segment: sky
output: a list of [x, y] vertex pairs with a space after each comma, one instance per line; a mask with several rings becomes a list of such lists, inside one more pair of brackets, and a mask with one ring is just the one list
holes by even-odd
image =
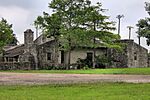
[[[42, 15], [42, 12], [45, 11], [50, 13], [51, 12], [49, 8], [48, 7], [48, 3], [52, 2], [50, 1], [52, 0], [0, 0], [0, 18], [2, 17], [6, 19], [9, 23], [13, 24], [14, 35], [15, 34], [20, 43], [23, 43], [24, 41], [24, 31], [27, 29], [32, 29], [35, 33], [35, 29], [33, 25], [34, 20], [38, 17], [36, 16]], [[117, 15], [122, 14], [124, 15], [124, 18], [121, 19], [121, 31], [120, 36], [121, 34], [122, 39], [128, 39], [128, 31], [127, 26], [131, 26], [135, 27], [132, 30], [132, 34], [131, 38], [135, 40], [136, 43], [138, 41], [136, 33], [137, 29], [137, 28], [135, 25], [137, 24], [138, 20], [149, 16], [145, 10], [144, 6], [146, 1], [148, 2], [149, 0], [108, 0], [90, 0], [94, 3], [99, 2], [101, 2], [103, 6], [102, 7], [109, 10], [108, 11], [104, 13], [109, 16], [110, 16], [110, 21], [115, 21], [116, 23], [116, 29], [118, 20], [116, 17]], [[142, 38], [142, 46], [150, 50], [150, 47], [146, 46], [146, 43], [144, 38]], [[117, 33], [117, 30], [114, 32]]]

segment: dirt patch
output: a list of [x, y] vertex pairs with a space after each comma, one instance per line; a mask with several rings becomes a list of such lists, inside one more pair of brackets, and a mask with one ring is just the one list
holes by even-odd
[[77, 83], [81, 83], [104, 82], [120, 82], [137, 83], [150, 83], [150, 75], [103, 75], [79, 74], [51, 74], [29, 73], [5, 73], [1, 72], [0, 75], [0, 84], [3, 85], [15, 85], [20, 84], [25, 85], [27, 84], [32, 85], [36, 84], [35, 85], [41, 84], [39, 85], [46, 84], [64, 84]]

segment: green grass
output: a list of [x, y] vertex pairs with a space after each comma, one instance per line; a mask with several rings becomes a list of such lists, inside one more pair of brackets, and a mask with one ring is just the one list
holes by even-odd
[[0, 86], [0, 100], [150, 100], [150, 84], [138, 84], [120, 83], [92, 83], [90, 84], [81, 84], [63, 85], [53, 85], [35, 86]]
[[25, 70], [27, 71], [23, 70], [9, 71], [0, 71], [3, 72], [11, 72], [26, 73], [58, 73], [73, 74], [126, 74], [141, 75], [150, 75], [150, 68], [125, 68], [119, 69], [119, 68], [117, 69], [96, 69], [82, 70]]

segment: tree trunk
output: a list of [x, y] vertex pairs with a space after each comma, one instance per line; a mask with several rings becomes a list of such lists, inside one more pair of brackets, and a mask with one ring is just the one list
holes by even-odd
[[[93, 51], [93, 70], [95, 68], [96, 64], [96, 58], [95, 60], [96, 56], [96, 50], [94, 46]], [[95, 43], [95, 36], [94, 38], [94, 45]]]
[[71, 56], [71, 41], [69, 37], [68, 41], [69, 39], [69, 44], [68, 57], [68, 64], [67, 68], [68, 70], [70, 66]]
[[55, 41], [54, 46], [55, 44], [54, 49], [54, 65], [57, 66], [58, 64], [58, 49], [59, 47], [58, 40], [55, 36]]
[[[96, 44], [95, 35], [93, 41], [94, 45], [93, 52], [93, 58], [94, 56], [93, 61], [93, 70], [95, 68], [96, 62], [96, 53], [95, 42]], [[94, 31], [96, 31], [96, 22], [94, 22]]]

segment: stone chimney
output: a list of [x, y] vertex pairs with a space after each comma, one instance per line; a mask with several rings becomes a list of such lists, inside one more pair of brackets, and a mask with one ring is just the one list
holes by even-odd
[[32, 33], [34, 33], [31, 29], [27, 29], [24, 33], [24, 44], [27, 45], [32, 45], [33, 44], [34, 34]]
[[24, 43], [25, 47], [24, 51], [27, 52], [31, 52], [32, 50], [33, 43], [34, 41], [33, 42], [34, 37], [33, 33], [34, 33], [31, 29], [27, 29], [24, 33]]

